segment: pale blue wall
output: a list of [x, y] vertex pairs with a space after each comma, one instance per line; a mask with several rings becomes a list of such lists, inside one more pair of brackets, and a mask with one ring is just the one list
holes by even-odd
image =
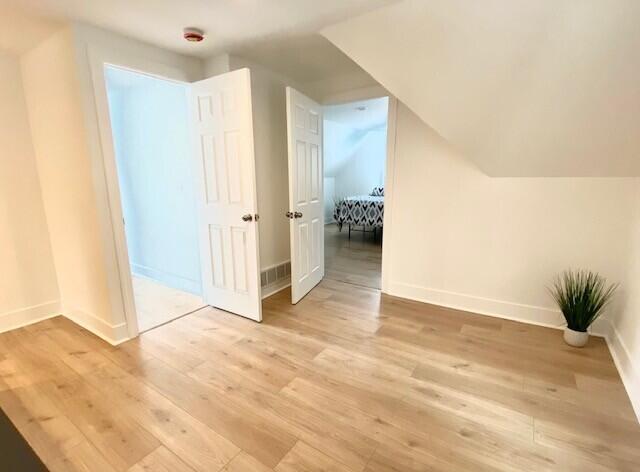
[[381, 126], [365, 132], [359, 140], [359, 145], [342, 166], [334, 175], [335, 181], [335, 193], [338, 198], [361, 195], [368, 195], [374, 187], [384, 186], [385, 175], [387, 131], [386, 126]]
[[[356, 120], [349, 122], [348, 117], [353, 115], [342, 116], [339, 122], [324, 118], [324, 202], [325, 222], [333, 222], [333, 212], [336, 200], [351, 196], [368, 195], [374, 187], [384, 186], [386, 165], [387, 139], [387, 125], [386, 121], [387, 105], [386, 99], [378, 99], [383, 100], [384, 107], [380, 110], [381, 118], [375, 121], [369, 126], [364, 126]], [[342, 107], [353, 110], [354, 104], [346, 104], [332, 107], [335, 108]]]
[[187, 92], [185, 86], [113, 68], [107, 68], [106, 72], [112, 123], [130, 263], [134, 274], [147, 276], [167, 286], [197, 294], [201, 294], [201, 282], [198, 245], [194, 183], [191, 171]]

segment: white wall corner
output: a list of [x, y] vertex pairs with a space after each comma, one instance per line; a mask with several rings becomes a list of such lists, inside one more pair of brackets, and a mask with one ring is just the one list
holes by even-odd
[[634, 362], [630, 352], [623, 340], [618, 331], [609, 320], [605, 318], [600, 320], [602, 329], [605, 334], [605, 338], [614, 362], [629, 397], [639, 423], [640, 421], [640, 369]]
[[60, 303], [57, 299], [39, 304], [2, 313], [0, 313], [0, 333], [11, 330], [16, 329], [47, 319], [60, 315]]
[[63, 307], [62, 315], [66, 317], [75, 323], [114, 346], [118, 345], [130, 339], [126, 322], [115, 324], [110, 324], [98, 317], [85, 311], [71, 307]]

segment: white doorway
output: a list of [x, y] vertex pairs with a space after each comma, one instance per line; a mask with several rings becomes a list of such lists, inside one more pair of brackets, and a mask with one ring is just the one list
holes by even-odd
[[382, 97], [323, 107], [324, 121], [324, 194], [325, 276], [330, 279], [376, 289], [382, 289], [382, 246], [384, 227], [385, 187], [388, 149], [387, 145], [389, 106], [389, 98]]
[[261, 316], [257, 204], [255, 178], [250, 78], [249, 69], [243, 69], [193, 83], [171, 80], [103, 62], [96, 56], [94, 60], [94, 81], [111, 214], [121, 292], [129, 334], [133, 337], [139, 333], [208, 305], [259, 321]]
[[139, 331], [143, 332], [205, 306], [203, 298], [197, 230], [196, 198], [190, 162], [191, 156], [187, 85], [107, 65], [105, 72], [110, 116], [131, 278]]

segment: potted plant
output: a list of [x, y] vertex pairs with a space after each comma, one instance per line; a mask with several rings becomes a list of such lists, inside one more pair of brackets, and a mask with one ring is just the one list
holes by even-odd
[[585, 270], [574, 271], [568, 270], [556, 278], [550, 291], [563, 314], [567, 324], [564, 333], [564, 339], [567, 344], [577, 347], [582, 347], [587, 343], [589, 335], [588, 328], [601, 314], [610, 301], [618, 286], [614, 284], [607, 286], [605, 278], [596, 273]]

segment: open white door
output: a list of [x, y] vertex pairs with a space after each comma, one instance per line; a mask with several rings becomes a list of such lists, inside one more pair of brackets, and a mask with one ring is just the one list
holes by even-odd
[[324, 225], [323, 202], [323, 130], [322, 109], [318, 104], [291, 87], [286, 88], [288, 144], [289, 197], [289, 211], [287, 215], [290, 219], [292, 303], [296, 303], [324, 278]]
[[260, 286], [256, 187], [251, 96], [250, 73], [248, 69], [242, 69], [197, 82], [192, 84], [190, 101], [194, 132], [194, 170], [199, 189], [197, 193], [199, 220], [200, 255], [202, 271], [203, 296], [205, 303], [257, 321], [262, 321]]

